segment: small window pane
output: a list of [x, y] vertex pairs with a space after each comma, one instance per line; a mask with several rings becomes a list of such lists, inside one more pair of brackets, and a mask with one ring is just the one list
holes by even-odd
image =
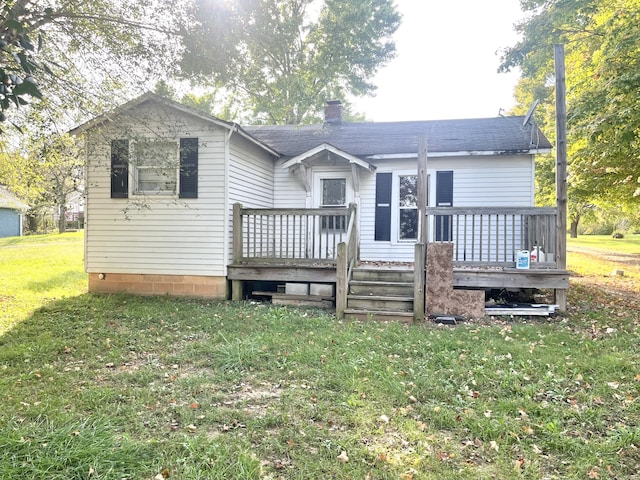
[[336, 179], [322, 179], [322, 206], [346, 206], [346, 178], [338, 178]]
[[399, 196], [399, 203], [400, 207], [408, 207], [417, 208], [417, 175], [408, 175], [406, 176], [400, 176], [399, 179], [400, 183]]
[[138, 190], [148, 193], [175, 192], [176, 186], [176, 175], [174, 169], [150, 168], [142, 168], [138, 170]]
[[418, 223], [418, 213], [417, 209], [401, 209], [400, 212], [400, 231], [399, 235], [401, 240], [417, 239]]

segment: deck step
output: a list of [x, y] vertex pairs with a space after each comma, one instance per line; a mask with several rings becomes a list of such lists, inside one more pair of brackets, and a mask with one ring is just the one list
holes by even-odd
[[386, 268], [358, 267], [353, 269], [351, 280], [354, 281], [367, 281], [390, 282], [414, 282], [414, 273], [412, 269], [390, 269]]
[[345, 310], [345, 318], [348, 320], [357, 320], [366, 321], [370, 320], [381, 321], [397, 321], [405, 323], [411, 323], [413, 320], [413, 312], [395, 312], [387, 311], [367, 310], [350, 308]]
[[347, 300], [347, 308], [364, 309], [370, 309], [380, 311], [386, 311], [413, 312], [413, 297], [388, 296], [372, 295], [348, 295]]
[[411, 282], [392, 282], [374, 281], [352, 280], [349, 285], [349, 294], [358, 295], [373, 295], [396, 296], [413, 296], [414, 284]]

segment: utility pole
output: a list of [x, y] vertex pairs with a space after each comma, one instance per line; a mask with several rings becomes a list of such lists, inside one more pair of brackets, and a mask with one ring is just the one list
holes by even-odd
[[[557, 214], [556, 229], [557, 233], [556, 244], [557, 268], [565, 271], [567, 266], [566, 257], [567, 207], [567, 138], [566, 83], [564, 45], [556, 44], [554, 49], [556, 91], [556, 204]], [[556, 301], [561, 311], [565, 311], [567, 307], [567, 289], [557, 289], [555, 293]]]

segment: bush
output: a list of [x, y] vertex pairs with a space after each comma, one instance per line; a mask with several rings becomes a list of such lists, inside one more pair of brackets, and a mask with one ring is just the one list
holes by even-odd
[[619, 232], [615, 232], [612, 234], [612, 238], [617, 239], [623, 239], [625, 235]]

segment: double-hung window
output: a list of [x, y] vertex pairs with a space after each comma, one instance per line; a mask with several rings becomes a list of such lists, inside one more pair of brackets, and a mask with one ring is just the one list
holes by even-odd
[[399, 240], [416, 240], [418, 236], [418, 211], [417, 198], [418, 194], [417, 183], [417, 175], [398, 175], [399, 184], [398, 193], [399, 193], [398, 202], [399, 210], [398, 219], [399, 223], [398, 228], [398, 236]]
[[139, 140], [134, 143], [135, 166], [135, 194], [143, 194], [172, 195], [176, 194], [179, 163], [178, 145], [176, 141], [158, 140]]

